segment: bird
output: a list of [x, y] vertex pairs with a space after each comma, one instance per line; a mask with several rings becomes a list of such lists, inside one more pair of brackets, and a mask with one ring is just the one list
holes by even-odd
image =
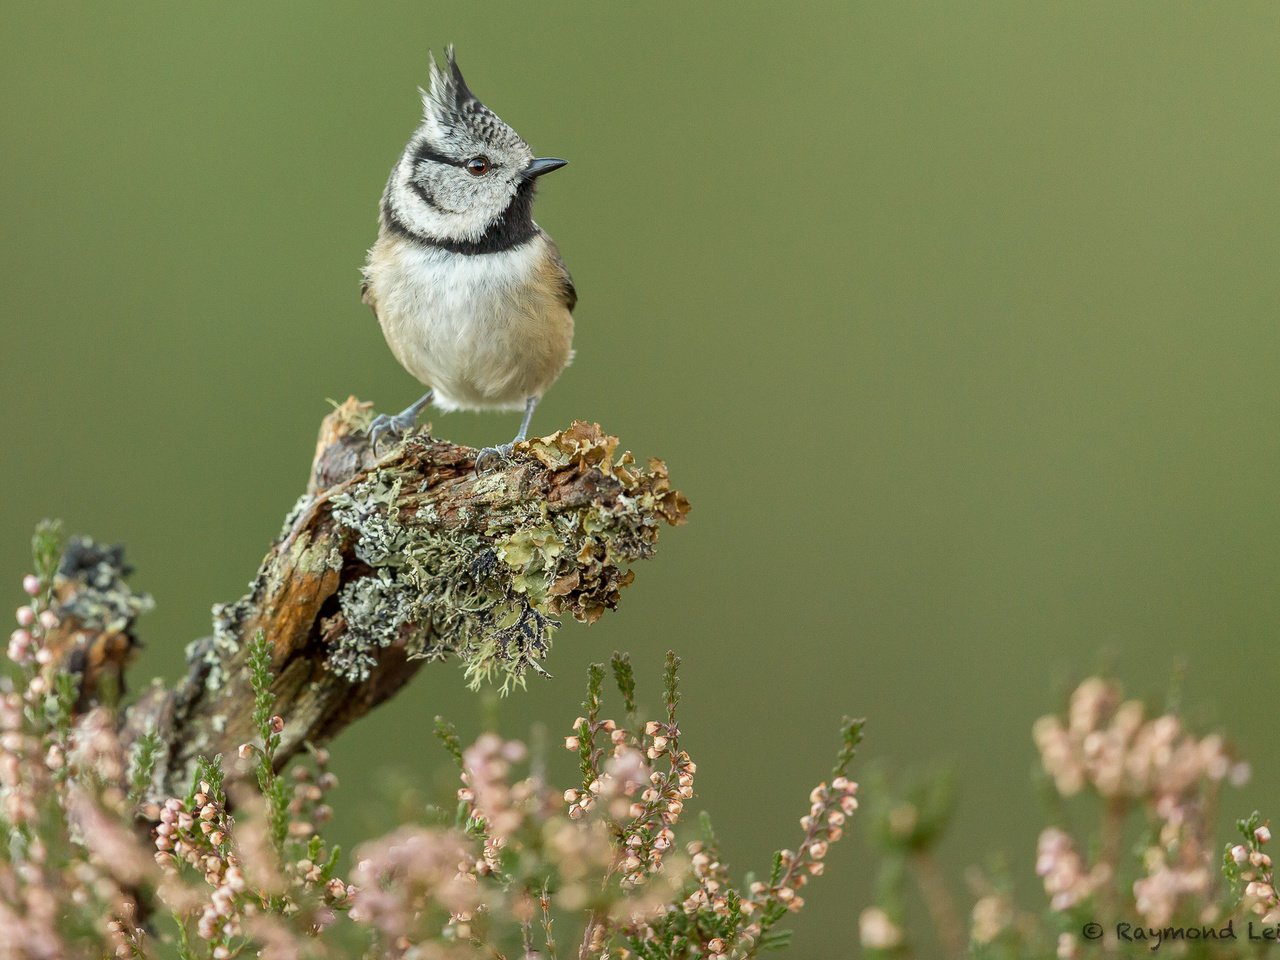
[[420, 89], [424, 116], [392, 170], [381, 199], [378, 234], [363, 269], [362, 300], [373, 309], [390, 350], [403, 367], [429, 389], [421, 398], [397, 415], [377, 415], [367, 428], [375, 453], [383, 437], [401, 438], [413, 429], [422, 410], [432, 403], [441, 410], [524, 410], [519, 430], [511, 442], [481, 449], [476, 458], [477, 471], [489, 457], [509, 458], [515, 444], [526, 438], [538, 402], [571, 361], [577, 291], [554, 240], [532, 220], [532, 207], [539, 178], [568, 164], [559, 157], [536, 157], [526, 141], [469, 90], [450, 44], [443, 66], [431, 54], [429, 91]]

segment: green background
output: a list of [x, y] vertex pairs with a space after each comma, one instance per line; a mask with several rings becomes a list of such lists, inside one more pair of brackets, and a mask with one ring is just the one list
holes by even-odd
[[[870, 717], [865, 755], [903, 766], [955, 760], [964, 794], [943, 860], [951, 873], [1002, 849], [1032, 904], [1040, 901], [1031, 863], [1041, 812], [1031, 785], [1030, 722], [1083, 672], [1111, 663], [1135, 693], [1161, 695], [1180, 660], [1187, 700], [1230, 731], [1257, 776], [1225, 803], [1231, 813], [1276, 807], [1275, 714], [1280, 452], [1277, 430], [1280, 9], [1269, 3], [481, 3], [6, 3], [0, 46], [3, 450], [0, 574], [16, 605], [30, 527], [45, 514], [104, 540], [123, 540], [159, 607], [140, 626], [148, 645], [136, 675], [178, 675], [185, 642], [208, 631], [210, 603], [238, 597], [303, 483], [326, 398], [356, 393], [394, 411], [418, 395], [358, 298], [358, 275], [386, 174], [416, 122], [428, 48], [454, 41], [472, 88], [541, 151], [573, 162], [543, 184], [536, 215], [559, 242], [580, 290], [576, 361], [537, 412], [535, 432], [597, 419], [641, 456], [662, 455], [695, 507], [688, 527], [669, 532], [614, 616], [562, 630], [545, 680], [497, 708], [508, 735], [541, 721], [557, 739], [576, 715], [587, 663], [629, 649], [654, 705], [664, 650], [685, 656], [685, 739], [699, 765], [697, 806], [711, 809], [735, 868], [764, 867], [775, 844], [795, 844], [809, 786], [826, 773], [842, 712]], [[481, 710], [454, 665], [439, 665], [335, 745], [339, 840], [389, 826], [378, 797], [401, 777], [425, 784], [442, 757], [426, 731], [438, 711], [475, 731]], [[796, 957], [843, 955], [871, 891], [871, 855], [860, 838], [840, 846], [797, 926]], [[477, 445], [507, 439], [514, 415], [434, 415], [438, 434]]]

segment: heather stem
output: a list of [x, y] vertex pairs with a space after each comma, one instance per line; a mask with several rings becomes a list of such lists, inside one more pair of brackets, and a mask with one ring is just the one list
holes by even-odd
[[911, 861], [914, 875], [922, 894], [943, 951], [949, 958], [959, 958], [965, 954], [967, 937], [954, 900], [946, 884], [936, 860], [926, 849], [912, 853]]
[[1119, 898], [1117, 878], [1122, 851], [1125, 821], [1128, 813], [1128, 805], [1125, 797], [1115, 796], [1107, 799], [1106, 810], [1102, 830], [1102, 844], [1099, 864], [1106, 867], [1106, 881], [1100, 892], [1100, 903], [1108, 921], [1115, 921]]

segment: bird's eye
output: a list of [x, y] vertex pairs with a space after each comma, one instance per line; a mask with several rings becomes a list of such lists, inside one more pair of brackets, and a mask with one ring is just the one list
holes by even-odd
[[468, 173], [475, 177], [479, 177], [488, 173], [491, 168], [491, 164], [488, 158], [483, 156], [478, 156], [472, 158], [466, 162], [465, 167]]

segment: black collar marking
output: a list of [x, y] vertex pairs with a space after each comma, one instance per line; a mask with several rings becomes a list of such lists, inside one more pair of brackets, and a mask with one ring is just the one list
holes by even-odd
[[[403, 238], [419, 244], [465, 255], [476, 255], [506, 251], [529, 242], [539, 232], [532, 218], [532, 208], [535, 186], [532, 181], [523, 181], [505, 211], [491, 223], [481, 237], [473, 241], [460, 241], [431, 237], [415, 231], [401, 220], [385, 199], [382, 211], [385, 224], [390, 231]], [[415, 189], [426, 203], [435, 207], [434, 200], [415, 184]]]

